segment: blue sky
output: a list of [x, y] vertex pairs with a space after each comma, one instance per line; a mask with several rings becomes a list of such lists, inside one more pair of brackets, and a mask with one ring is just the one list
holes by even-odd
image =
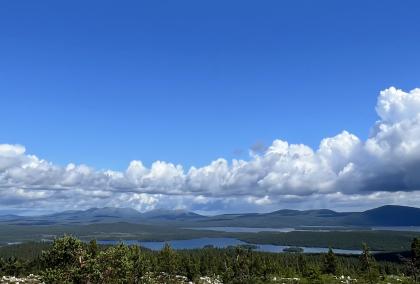
[[418, 1], [408, 1], [403, 5], [397, 1], [287, 1], [206, 1], [125, 1], [117, 4], [112, 1], [7, 1], [1, 4], [0, 15], [1, 38], [0, 47], [0, 91], [2, 102], [0, 141], [23, 144], [32, 152], [61, 164], [72, 162], [84, 163], [101, 168], [125, 168], [131, 159], [140, 159], [148, 163], [161, 159], [189, 165], [201, 166], [218, 157], [234, 157], [258, 142], [269, 144], [276, 138], [317, 146], [322, 138], [347, 129], [363, 137], [367, 136], [369, 127], [377, 118], [372, 109], [379, 91], [390, 86], [411, 89], [420, 84], [420, 24], [417, 18]]
[[420, 22], [418, 18], [420, 3], [416, 1], [242, 1], [89, 1], [3, 1], [0, 5], [0, 143], [25, 145], [27, 154], [33, 154], [54, 164], [64, 166], [70, 163], [85, 164], [96, 169], [111, 169], [123, 172], [132, 160], [140, 160], [149, 168], [157, 159], [181, 165], [187, 170], [191, 166], [202, 167], [221, 157], [229, 161], [233, 159], [249, 159], [248, 151], [256, 144], [270, 146], [275, 139], [305, 144], [316, 150], [321, 140], [346, 130], [363, 140], [367, 139], [374, 123], [379, 119], [375, 109], [379, 92], [391, 86], [408, 91], [420, 86]]

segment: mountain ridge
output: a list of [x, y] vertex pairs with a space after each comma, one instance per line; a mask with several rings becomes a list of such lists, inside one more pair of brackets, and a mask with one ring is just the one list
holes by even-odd
[[212, 216], [206, 216], [184, 210], [157, 209], [146, 212], [141, 212], [132, 208], [116, 207], [91, 208], [84, 210], [70, 210], [39, 216], [0, 215], [0, 223], [24, 225], [78, 224], [107, 223], [125, 222], [130, 223], [159, 224], [168, 224], [178, 226], [196, 227], [203, 226], [283, 227], [328, 226], [420, 226], [420, 208], [396, 205], [385, 205], [360, 212], [339, 212], [328, 209], [317, 209], [305, 210], [283, 209], [266, 213], [225, 214]]

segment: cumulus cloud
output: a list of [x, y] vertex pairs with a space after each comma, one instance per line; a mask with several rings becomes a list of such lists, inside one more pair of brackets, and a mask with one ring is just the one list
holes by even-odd
[[321, 207], [332, 207], [332, 203], [350, 207], [344, 200], [352, 200], [356, 203], [369, 201], [373, 204], [388, 203], [409, 203], [420, 198], [420, 99], [420, 88], [407, 92], [392, 87], [380, 92], [376, 107], [378, 120], [371, 128], [371, 135], [364, 141], [347, 131], [343, 131], [335, 136], [323, 139], [317, 150], [302, 144], [290, 144], [286, 141], [276, 140], [268, 147], [261, 148], [257, 151], [251, 149], [249, 159], [228, 161], [222, 157], [203, 167], [185, 169], [180, 165], [157, 160], [148, 168], [140, 161], [132, 161], [125, 171], [97, 170], [88, 166], [71, 164], [62, 167], [26, 153], [25, 147], [18, 145], [0, 144], [0, 205], [4, 207], [13, 205], [24, 208], [35, 206], [45, 206], [83, 208], [94, 206], [131, 206], [141, 210], [148, 210], [157, 207], [182, 208], [213, 211], [246, 208], [273, 208], [291, 204], [296, 207], [309, 201]]

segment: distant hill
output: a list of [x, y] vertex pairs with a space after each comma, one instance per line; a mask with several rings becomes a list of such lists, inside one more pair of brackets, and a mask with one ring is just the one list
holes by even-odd
[[380, 226], [420, 226], [420, 209], [418, 208], [402, 206], [390, 205], [380, 207], [365, 211], [360, 214], [361, 218], [369, 224], [374, 224]]
[[183, 210], [170, 210], [156, 209], [158, 210], [153, 210], [142, 214], [143, 219], [154, 220], [198, 220], [205, 219], [206, 217], [195, 213]]
[[103, 208], [91, 208], [86, 210], [74, 211], [74, 210], [57, 213], [49, 215], [43, 216], [41, 218], [61, 220], [61, 221], [78, 222], [98, 222], [106, 220], [109, 221], [121, 221], [141, 219], [142, 215], [139, 211], [131, 208], [124, 208], [106, 207]]
[[367, 226], [371, 227], [376, 226], [420, 226], [420, 208], [388, 205], [361, 212], [337, 212], [325, 209], [315, 210], [281, 210], [263, 214], [250, 214], [230, 216], [231, 215], [222, 215], [213, 217], [207, 220], [207, 225], [216, 226], [232, 226], [265, 227], [291, 227], [314, 226]]
[[0, 223], [23, 225], [41, 225], [64, 224], [83, 224], [106, 223], [113, 223], [122, 222], [138, 224], [141, 223], [149, 223], [179, 221], [189, 221], [207, 218], [195, 213], [182, 210], [154, 210], [144, 213], [143, 213], [131, 208], [125, 208], [105, 207], [103, 208], [92, 208], [85, 210], [75, 210], [65, 211], [47, 215], [37, 216], [26, 216], [8, 215], [0, 216]]
[[66, 211], [48, 215], [29, 217], [25, 216], [9, 215], [0, 216], [0, 223], [6, 224], [29, 225], [75, 224], [113, 223], [122, 222], [137, 224], [169, 225], [185, 227], [203, 227], [226, 226], [249, 227], [294, 227], [317, 226], [355, 226], [364, 227], [387, 226], [420, 226], [420, 208], [402, 206], [388, 205], [361, 212], [338, 212], [326, 209], [312, 210], [280, 210], [268, 213], [226, 214], [209, 217], [182, 210], [165, 210], [159, 209], [143, 213], [131, 208], [117, 208], [111, 207]]

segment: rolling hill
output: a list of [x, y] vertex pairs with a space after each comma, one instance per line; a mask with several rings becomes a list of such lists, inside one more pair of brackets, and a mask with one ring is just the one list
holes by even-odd
[[182, 210], [155, 210], [143, 213], [131, 208], [116, 208], [110, 207], [81, 210], [65, 211], [48, 215], [30, 217], [26, 216], [8, 215], [0, 216], [0, 224], [27, 225], [86, 224], [123, 222], [137, 224], [169, 225], [184, 227], [206, 227], [223, 226], [246, 227], [294, 227], [317, 226], [333, 227], [338, 226], [372, 227], [377, 226], [420, 226], [420, 208], [402, 206], [388, 205], [361, 212], [338, 212], [326, 209], [314, 210], [280, 210], [268, 213], [228, 214], [212, 216], [205, 216]]

